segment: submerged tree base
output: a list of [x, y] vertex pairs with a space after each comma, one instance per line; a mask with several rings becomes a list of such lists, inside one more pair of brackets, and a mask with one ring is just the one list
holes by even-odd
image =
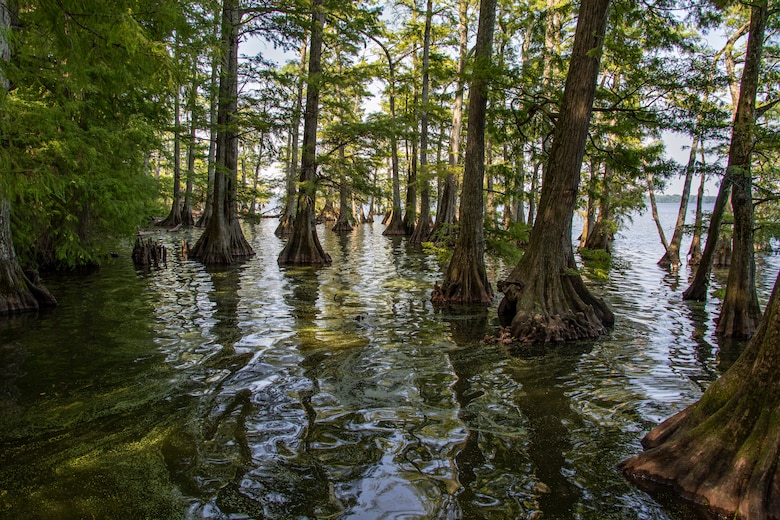
[[594, 339], [605, 333], [614, 323], [614, 315], [602, 301], [591, 295], [578, 275], [564, 275], [558, 275], [557, 280], [550, 280], [549, 286], [539, 283], [527, 288], [524, 283], [517, 279], [501, 282], [498, 287], [505, 295], [499, 306], [498, 313], [502, 325], [508, 327], [513, 338], [518, 342], [540, 344]]
[[237, 219], [227, 226], [227, 230], [216, 231], [212, 226], [216, 227], [216, 222], [212, 220], [209, 226], [189, 252], [189, 258], [198, 260], [207, 265], [227, 265], [233, 262], [247, 259], [256, 254], [244, 236]]
[[407, 228], [399, 212], [393, 212], [390, 220], [382, 234], [385, 236], [407, 236], [409, 233]]
[[672, 490], [682, 497], [704, 507], [716, 515], [732, 518], [755, 519], [780, 518], [780, 472], [778, 466], [780, 450], [780, 359], [780, 300], [777, 281], [765, 315], [754, 337], [736, 363], [719, 379], [710, 386], [699, 401], [662, 423], [647, 434], [642, 441], [645, 451], [621, 463], [620, 468], [627, 477], [642, 487], [652, 490], [660, 487]]

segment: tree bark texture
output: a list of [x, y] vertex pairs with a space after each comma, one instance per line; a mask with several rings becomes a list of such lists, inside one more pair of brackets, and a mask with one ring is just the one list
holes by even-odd
[[732, 176], [732, 190], [731, 199], [734, 222], [731, 263], [723, 302], [716, 330], [717, 335], [738, 338], [750, 338], [755, 331], [761, 315], [755, 284], [754, 227], [752, 192], [751, 157], [754, 145], [755, 107], [764, 37], [768, 16], [767, 1], [752, 3], [747, 50], [740, 87], [739, 98], [732, 135], [727, 168]]
[[180, 92], [180, 86], [177, 85], [174, 104], [174, 141], [173, 164], [173, 199], [171, 209], [168, 216], [162, 221], [158, 225], [162, 227], [176, 227], [182, 224], [181, 203], [181, 158], [180, 115], [181, 111]]
[[[292, 235], [296, 204], [296, 189], [298, 177], [298, 163], [300, 131], [300, 121], [303, 105], [304, 82], [300, 80], [298, 84], [289, 137], [290, 145], [290, 158], [288, 165], [285, 208], [275, 232], [276, 236], [284, 237]], [[305, 38], [300, 51], [300, 66], [301, 78], [303, 78], [306, 64], [308, 46]]]
[[[47, 306], [56, 306], [57, 302], [53, 295], [43, 286], [34, 274], [29, 277], [23, 271], [19, 263], [13, 241], [11, 227], [11, 205], [6, 193], [5, 179], [0, 178], [0, 315], [31, 311]], [[10, 3], [5, 0], [0, 0], [0, 64], [8, 63], [11, 59], [12, 51], [9, 37], [18, 13], [18, 6]], [[3, 67], [0, 66], [0, 89], [8, 90], [9, 81], [3, 74]], [[0, 102], [5, 94], [1, 93]]]
[[688, 263], [692, 266], [698, 266], [701, 260], [702, 255], [701, 246], [702, 218], [702, 211], [704, 192], [706, 177], [705, 169], [702, 168], [699, 185], [697, 193], [697, 199], [696, 210], [693, 228], [693, 234], [688, 254]]
[[592, 226], [589, 226], [587, 237], [584, 248], [592, 250], [602, 250], [608, 253], [611, 251], [611, 244], [613, 240], [613, 227], [612, 220], [613, 214], [611, 200], [612, 183], [614, 172], [610, 165], [604, 164], [604, 175], [602, 185], [602, 192], [599, 198], [599, 208], [598, 215]]
[[[386, 236], [403, 236], [407, 235], [409, 231], [406, 227], [403, 220], [403, 212], [401, 204], [399, 160], [398, 151], [398, 141], [396, 133], [392, 132], [390, 136], [391, 158], [392, 210], [388, 213], [389, 219], [384, 219], [382, 224], [386, 224], [386, 228], [382, 233]], [[388, 64], [388, 87], [389, 91], [388, 98], [390, 118], [394, 126], [396, 122], [395, 74], [395, 63], [389, 50], [383, 43], [380, 46], [385, 54]]]
[[457, 186], [456, 173], [460, 160], [460, 144], [462, 129], [462, 112], [464, 93], [464, 82], [465, 65], [468, 48], [468, 0], [459, 0], [459, 39], [458, 78], [452, 110], [452, 119], [448, 160], [449, 169], [443, 185], [439, 206], [434, 227], [431, 231], [431, 236], [436, 243], [449, 242], [455, 237], [454, 225], [457, 219]]
[[340, 181], [339, 194], [340, 198], [339, 203], [339, 214], [335, 224], [332, 228], [332, 231], [338, 233], [350, 233], [353, 229], [353, 225], [356, 221], [351, 204], [351, 191], [347, 175], [343, 170], [345, 168], [346, 162], [344, 147], [339, 148], [339, 154], [342, 171], [340, 177]]
[[427, 0], [423, 47], [422, 72], [422, 93], [420, 119], [420, 154], [419, 158], [420, 170], [419, 178], [421, 186], [421, 204], [418, 222], [410, 238], [410, 243], [418, 245], [428, 240], [431, 232], [430, 219], [430, 182], [427, 169], [428, 159], [428, 126], [429, 82], [429, 69], [431, 38], [431, 28], [433, 9], [432, 0]]
[[190, 123], [190, 132], [188, 142], [187, 167], [186, 174], [186, 187], [184, 201], [181, 218], [181, 225], [187, 227], [191, 227], [195, 224], [192, 205], [194, 182], [195, 170], [197, 135], [197, 120], [196, 116], [197, 106], [197, 95], [198, 91], [197, 84], [197, 67], [193, 73], [189, 103]]
[[492, 300], [493, 292], [488, 279], [484, 262], [484, 198], [483, 189], [485, 170], [485, 134], [488, 87], [491, 68], [492, 43], [496, 16], [496, 0], [481, 0], [473, 76], [470, 84], [468, 109], [469, 117], [464, 169], [463, 189], [460, 208], [460, 229], [456, 240], [455, 249], [440, 289], [435, 286], [431, 300], [438, 303], [469, 303], [486, 304]]
[[315, 209], [316, 177], [316, 153], [321, 73], [321, 59], [325, 16], [321, 0], [314, 0], [312, 7], [312, 24], [310, 40], [309, 65], [305, 104], [301, 170], [293, 232], [279, 256], [278, 261], [279, 266], [292, 265], [322, 265], [331, 263], [331, 258], [323, 249], [317, 236]]
[[752, 520], [780, 518], [780, 475], [778, 463], [780, 455], [780, 361], [780, 281], [776, 281], [766, 314], [754, 336], [736, 363], [719, 379], [710, 386], [699, 401], [668, 419], [648, 433], [641, 441], [645, 451], [621, 463], [620, 468], [627, 477], [648, 490], [671, 489], [683, 498], [701, 505], [719, 517]]
[[[216, 131], [217, 109], [217, 97], [213, 94], [218, 88], [218, 78], [220, 61], [218, 52], [214, 52], [211, 65], [210, 91], [209, 116], [209, 148], [207, 162], [207, 191], [204, 209], [195, 226], [205, 228], [213, 211], [213, 190], [215, 177], [216, 161]], [[215, 38], [219, 38], [219, 24], [215, 24], [214, 33]]]
[[683, 300], [705, 301], [707, 297], [707, 290], [709, 286], [710, 274], [715, 258], [720, 235], [720, 229], [726, 205], [730, 194], [732, 182], [728, 168], [721, 181], [711, 215], [704, 249], [690, 285], [683, 293]]
[[238, 130], [236, 126], [238, 86], [238, 58], [239, 28], [241, 15], [237, 0], [226, 0], [223, 5], [222, 28], [222, 44], [225, 51], [220, 77], [217, 122], [216, 168], [215, 172], [213, 212], [203, 233], [189, 253], [189, 257], [198, 259], [205, 264], [229, 264], [236, 260], [245, 259], [255, 254], [246, 240], [240, 227], [237, 212], [236, 190], [238, 159]]
[[717, 244], [722, 216], [730, 190], [733, 188], [739, 192], [731, 197], [735, 220], [732, 247], [732, 258], [741, 257], [729, 271], [726, 292], [717, 331], [721, 335], [739, 337], [749, 337], [754, 330], [760, 313], [755, 292], [752, 191], [751, 172], [751, 157], [754, 144], [755, 106], [764, 36], [768, 15], [766, 0], [752, 4], [746, 57], [738, 93], [732, 92], [737, 100], [727, 166], [711, 217], [706, 244], [692, 283], [683, 294], [683, 299], [702, 301], [706, 299], [710, 273], [717, 250]]
[[588, 291], [576, 267], [572, 243], [572, 219], [579, 187], [580, 173], [599, 70], [599, 62], [608, 16], [609, 0], [584, 0], [580, 6], [572, 55], [566, 81], [559, 118], [555, 129], [537, 214], [530, 236], [527, 250], [510, 275], [500, 286], [504, 296], [497, 310], [502, 324], [509, 327], [512, 337], [522, 342], [542, 343], [595, 338], [615, 322], [612, 312]]

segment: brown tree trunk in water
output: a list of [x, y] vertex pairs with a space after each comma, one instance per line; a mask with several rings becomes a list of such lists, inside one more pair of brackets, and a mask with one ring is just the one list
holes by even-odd
[[216, 153], [213, 212], [203, 233], [189, 253], [190, 258], [195, 258], [206, 264], [230, 264], [235, 259], [245, 259], [255, 254], [246, 240], [240, 227], [237, 212], [236, 190], [238, 158], [238, 130], [236, 126], [238, 87], [238, 59], [239, 27], [241, 15], [237, 0], [226, 0], [223, 4], [222, 27], [222, 46], [225, 51], [220, 77], [217, 121], [218, 125]]
[[342, 170], [340, 177], [340, 184], [339, 193], [340, 197], [339, 214], [337, 220], [331, 230], [337, 233], [347, 233], [352, 231], [355, 220], [351, 205], [351, 192], [346, 174], [343, 170], [345, 167], [346, 161], [344, 147], [342, 146], [339, 150], [340, 161]]
[[501, 287], [504, 296], [498, 310], [502, 324], [510, 327], [511, 336], [522, 342], [539, 343], [595, 338], [615, 322], [612, 312], [588, 291], [576, 268], [572, 243], [572, 219], [579, 187], [580, 173], [599, 69], [599, 61], [606, 28], [609, 0], [584, 0], [580, 7], [572, 55], [558, 121], [554, 132], [549, 162], [545, 173], [538, 213], [525, 254]]
[[[391, 160], [392, 207], [383, 219], [382, 224], [386, 224], [386, 228], [383, 232], [383, 236], [403, 236], [407, 235], [409, 230], [406, 229], [402, 216], [401, 198], [400, 191], [400, 179], [398, 149], [397, 133], [392, 132], [390, 136]], [[388, 62], [388, 84], [389, 92], [388, 99], [390, 119], [394, 125], [396, 120], [395, 75], [395, 63], [387, 46], [377, 39], [373, 39], [383, 51]]]
[[309, 65], [304, 122], [301, 171], [293, 233], [288, 240], [278, 259], [278, 265], [322, 265], [331, 263], [331, 258], [322, 248], [316, 231], [315, 208], [316, 178], [316, 145], [319, 108], [321, 60], [325, 16], [322, 5], [322, 0], [314, 0], [312, 7], [312, 28], [310, 40]]
[[702, 209], [706, 177], [706, 173], [704, 168], [702, 168], [697, 196], [697, 202], [693, 230], [693, 234], [688, 254], [688, 263], [692, 266], [698, 266], [702, 257], [701, 246], [702, 218]]
[[[4, 315], [37, 310], [41, 307], [56, 306], [57, 302], [48, 290], [42, 286], [37, 279], [26, 276], [19, 264], [13, 243], [10, 225], [10, 204], [6, 198], [0, 198], [0, 315]], [[1, 4], [0, 9], [5, 8]]]
[[193, 72], [189, 104], [190, 122], [190, 130], [188, 142], [186, 179], [186, 187], [181, 218], [181, 225], [187, 227], [191, 227], [195, 225], [192, 204], [195, 171], [197, 132], [197, 121], [196, 117], [197, 103], [197, 67]]
[[468, 0], [459, 0], [459, 50], [457, 83], [452, 111], [452, 119], [448, 160], [449, 167], [442, 191], [440, 207], [436, 217], [436, 222], [431, 232], [432, 239], [437, 243], [450, 242], [455, 236], [454, 225], [456, 221], [457, 207], [457, 191], [456, 170], [460, 161], [460, 144], [462, 129], [462, 111], [464, 92], [464, 78], [468, 41]]
[[470, 303], [487, 304], [492, 300], [493, 292], [487, 277], [484, 261], [484, 203], [483, 188], [485, 169], [485, 134], [488, 87], [491, 70], [492, 41], [495, 23], [496, 0], [481, 0], [473, 77], [471, 81], [468, 110], [469, 115], [463, 186], [460, 209], [460, 230], [456, 239], [455, 249], [441, 287], [435, 287], [431, 297], [432, 301], [438, 303]]
[[428, 161], [428, 115], [429, 93], [429, 62], [431, 39], [431, 24], [433, 11], [432, 0], [427, 1], [424, 35], [422, 67], [422, 97], [421, 101], [422, 109], [420, 115], [420, 162], [421, 202], [419, 218], [414, 230], [410, 238], [410, 243], [418, 245], [428, 240], [431, 232], [430, 219], [430, 183], [427, 165]]
[[[753, 144], [753, 131], [757, 85], [766, 19], [762, 21], [757, 19], [754, 5], [749, 26], [748, 49], [743, 70], [742, 83], [738, 90], [735, 86], [736, 80], [731, 81], [732, 98], [737, 100], [727, 168], [721, 183], [711, 217], [706, 244], [693, 280], [683, 294], [683, 300], [706, 301], [711, 269], [716, 255], [723, 213], [732, 187], [739, 175], [750, 176], [750, 160]], [[745, 301], [738, 303], [739, 298], [734, 294], [732, 303], [737, 303], [741, 306], [753, 307], [752, 296]], [[724, 51], [728, 61], [736, 34], [728, 41]], [[758, 40], [754, 33], [758, 28], [763, 35]], [[745, 266], [737, 266], [745, 275], [749, 272]], [[752, 200], [751, 203], [751, 237], [752, 241]], [[742, 190], [753, 188], [742, 184]], [[766, 11], [766, 6], [760, 3], [759, 7]], [[742, 194], [738, 196], [740, 202], [746, 195]], [[756, 311], [752, 310], [747, 313], [753, 316]], [[746, 315], [743, 319], [754, 320]], [[754, 279], [750, 278], [750, 283], [754, 284]], [[741, 287], [740, 292], [747, 294]], [[753, 256], [751, 244], [750, 256]], [[730, 268], [729, 281], [732, 277]], [[736, 283], [742, 285], [744, 280]], [[736, 33], [741, 34], [742, 28]], [[735, 234], [737, 224], [735, 220]], [[743, 226], [743, 231], [748, 232]]]
[[732, 175], [732, 189], [731, 200], [734, 217], [731, 263], [723, 302], [716, 330], [717, 335], [738, 338], [750, 338], [755, 331], [761, 316], [755, 285], [754, 227], [752, 192], [751, 157], [754, 145], [755, 107], [764, 37], [768, 16], [768, 6], [760, 1], [751, 6], [751, 17], [746, 56], [739, 93], [739, 100], [732, 135], [727, 169]]
[[[216, 134], [217, 104], [218, 96], [215, 94], [218, 90], [218, 76], [220, 60], [218, 51], [213, 51], [209, 92], [209, 148], [207, 162], [207, 191], [204, 209], [196, 224], [197, 227], [206, 227], [213, 211], [213, 191], [215, 179], [216, 161]], [[215, 24], [214, 33], [215, 38], [219, 37], [219, 24]]]
[[709, 285], [711, 269], [716, 255], [723, 215], [731, 191], [731, 175], [728, 168], [722, 179], [710, 219], [707, 238], [699, 263], [690, 286], [683, 293], [683, 300], [705, 301], [707, 297], [707, 290]]
[[[0, 228], [0, 315], [37, 310], [41, 307], [48, 306], [56, 306], [57, 302], [53, 295], [33, 276], [31, 280], [23, 271], [18, 261], [12, 237], [10, 217], [11, 209], [10, 201], [5, 192], [5, 179], [0, 179]], [[10, 3], [5, 0], [0, 0], [0, 65], [10, 62], [11, 56], [11, 45], [9, 37], [18, 14], [18, 4]], [[0, 89], [7, 90], [9, 86], [9, 80], [3, 75], [4, 69], [0, 66]], [[6, 93], [0, 94], [0, 101]]]
[[765, 316], [754, 336], [736, 363], [719, 379], [710, 386], [699, 401], [668, 419], [648, 433], [641, 442], [645, 451], [621, 463], [620, 468], [629, 479], [649, 490], [670, 490], [688, 500], [701, 505], [719, 517], [758, 520], [780, 518], [780, 476], [778, 462], [780, 455], [780, 308], [780, 277], [776, 282]]
[[413, 232], [417, 219], [417, 191], [418, 175], [417, 168], [418, 164], [417, 147], [417, 142], [413, 139], [412, 144], [411, 159], [408, 172], [407, 180], [406, 203], [403, 219], [404, 226], [410, 235]]
[[[669, 251], [670, 247], [665, 235], [658, 212], [653, 185], [652, 175], [646, 171], [646, 178], [651, 209], [653, 219], [655, 223], [663, 246], [666, 251]], [[676, 271], [677, 266], [673, 267]]]
[[174, 172], [173, 181], [173, 200], [171, 209], [167, 217], [156, 225], [163, 227], [176, 227], [182, 224], [181, 203], [181, 158], [180, 115], [181, 110], [180, 105], [180, 87], [177, 85], [175, 97], [174, 110], [174, 138], [173, 167]]
[[288, 165], [285, 208], [275, 232], [275, 236], [284, 237], [292, 235], [294, 221], [296, 202], [296, 191], [298, 176], [298, 166], [299, 131], [303, 100], [303, 95], [304, 85], [303, 78], [306, 65], [307, 49], [307, 43], [304, 38], [300, 52], [300, 78], [296, 94], [295, 104], [292, 115], [292, 121], [290, 127], [290, 158]]
[[600, 196], [598, 217], [592, 227], [589, 228], [588, 235], [584, 248], [592, 250], [602, 250], [609, 253], [613, 239], [613, 231], [611, 197], [613, 171], [610, 165], [605, 164], [602, 191]]
[[[680, 256], [680, 248], [684, 232], [685, 220], [688, 210], [688, 206], [692, 182], [695, 171], [697, 148], [699, 142], [698, 135], [695, 135], [692, 143], [685, 175], [684, 183], [676, 222], [671, 240], [668, 244], [664, 244], [665, 252], [661, 259], [658, 261], [658, 265], [665, 267], [670, 267], [676, 271], [681, 263]], [[696, 128], [697, 132], [701, 122], [702, 116], [699, 115]]]

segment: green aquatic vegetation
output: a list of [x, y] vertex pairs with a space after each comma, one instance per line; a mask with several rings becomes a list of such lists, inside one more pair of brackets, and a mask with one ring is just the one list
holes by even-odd
[[611, 254], [602, 249], [587, 249], [583, 248], [579, 250], [579, 254], [584, 266], [586, 274], [590, 277], [597, 280], [605, 280], [609, 279], [609, 275], [613, 265], [613, 258]]

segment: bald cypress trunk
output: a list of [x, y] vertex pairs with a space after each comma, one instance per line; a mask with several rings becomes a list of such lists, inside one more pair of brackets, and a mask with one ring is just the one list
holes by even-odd
[[[288, 236], [292, 234], [293, 228], [296, 204], [296, 189], [298, 177], [298, 167], [297, 167], [299, 143], [299, 131], [303, 100], [304, 82], [300, 80], [297, 88], [295, 104], [292, 115], [292, 121], [290, 126], [289, 145], [290, 146], [286, 187], [286, 191], [285, 208], [275, 232], [276, 236]], [[301, 78], [303, 78], [306, 64], [307, 50], [307, 43], [303, 41], [300, 51], [300, 66]]]
[[428, 159], [428, 115], [429, 93], [429, 62], [431, 39], [431, 28], [433, 8], [432, 0], [428, 0], [427, 3], [424, 35], [422, 69], [422, 93], [420, 119], [420, 151], [419, 160], [420, 168], [421, 202], [419, 218], [410, 239], [411, 244], [420, 244], [428, 240], [431, 232], [430, 219], [430, 182], [427, 169]]
[[220, 78], [217, 120], [218, 126], [216, 152], [213, 211], [203, 233], [195, 245], [190, 251], [189, 256], [207, 264], [230, 264], [235, 259], [245, 259], [255, 254], [246, 240], [240, 227], [237, 212], [236, 190], [238, 159], [238, 131], [236, 125], [238, 86], [238, 57], [239, 27], [241, 14], [237, 0], [226, 0], [223, 5], [222, 28], [222, 42], [225, 52]]
[[[42, 286], [38, 280], [29, 278], [23, 271], [19, 263], [13, 241], [11, 229], [11, 204], [6, 192], [5, 180], [0, 178], [0, 315], [36, 310], [43, 306], [56, 306], [57, 302], [50, 292]], [[0, 63], [11, 61], [11, 45], [8, 37], [13, 28], [15, 19], [18, 12], [11, 10], [19, 7], [4, 0], [0, 0]], [[3, 75], [3, 68], [0, 66], [0, 88], [6, 91], [9, 87], [8, 78]], [[2, 100], [3, 93], [0, 97], [0, 103]]]
[[312, 7], [312, 24], [310, 40], [309, 63], [304, 121], [301, 171], [296, 210], [292, 234], [286, 243], [277, 261], [280, 266], [291, 265], [321, 265], [331, 263], [331, 258], [323, 249], [319, 241], [316, 229], [315, 202], [316, 186], [316, 146], [319, 105], [322, 40], [325, 17], [321, 0], [315, 0]]
[[580, 6], [572, 56], [567, 76], [559, 118], [554, 132], [549, 161], [545, 174], [538, 211], [525, 254], [500, 288], [504, 294], [498, 311], [502, 324], [509, 327], [512, 337], [522, 342], [541, 343], [592, 338], [604, 332], [615, 321], [612, 312], [588, 291], [576, 268], [572, 242], [572, 219], [578, 193], [580, 173], [599, 69], [599, 62], [606, 28], [609, 0], [584, 0]]
[[436, 222], [431, 232], [432, 239], [437, 242], [448, 242], [455, 237], [454, 225], [457, 219], [457, 188], [456, 171], [460, 161], [460, 144], [462, 128], [462, 111], [464, 92], [464, 77], [468, 40], [468, 0], [459, 0], [459, 48], [457, 85], [452, 110], [452, 120], [448, 161], [449, 168], [440, 197], [440, 206], [436, 216]]
[[469, 115], [463, 186], [460, 209], [461, 223], [453, 255], [444, 278], [443, 286], [434, 288], [431, 299], [438, 303], [488, 303], [492, 300], [493, 294], [486, 272], [484, 261], [484, 206], [483, 187], [485, 171], [485, 130], [488, 87], [492, 49], [492, 42], [495, 23], [496, 0], [481, 0], [473, 77], [470, 84]]
[[739, 338], [748, 338], [753, 335], [761, 316], [755, 285], [754, 226], [752, 192], [751, 158], [754, 145], [755, 107], [764, 37], [768, 14], [767, 2], [759, 2], [752, 5], [747, 51], [739, 93], [739, 97], [732, 135], [727, 168], [732, 177], [732, 191], [731, 200], [734, 219], [734, 227], [732, 237], [732, 256], [724, 299], [716, 330], [718, 335]]
[[780, 281], [776, 281], [766, 314], [754, 336], [736, 363], [704, 393], [699, 401], [663, 422], [641, 440], [645, 451], [621, 463], [620, 467], [628, 478], [649, 491], [669, 490], [708, 509], [720, 517], [759, 520], [780, 517], [780, 475], [777, 462], [780, 457], [780, 383]]
[[181, 105], [180, 98], [180, 88], [177, 84], [174, 105], [174, 135], [173, 170], [173, 199], [171, 209], [167, 217], [157, 225], [164, 227], [176, 227], [182, 224], [181, 203], [181, 159], [180, 161], [181, 151], [180, 122]]

